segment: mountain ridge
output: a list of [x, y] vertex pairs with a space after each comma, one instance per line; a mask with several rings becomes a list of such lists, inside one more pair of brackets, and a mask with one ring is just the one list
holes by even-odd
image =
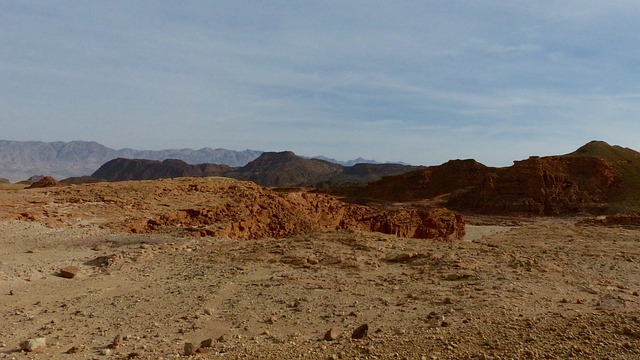
[[[91, 174], [108, 161], [118, 158], [142, 159], [163, 161], [169, 159], [181, 160], [189, 164], [201, 164], [206, 163], [236, 167], [241, 167], [258, 158], [264, 151], [248, 149], [240, 151], [217, 148], [206, 147], [196, 150], [189, 148], [158, 150], [137, 150], [130, 148], [125, 148], [118, 150], [105, 146], [95, 141], [72, 141], [68, 142], [58, 141], [53, 142], [0, 140], [0, 178], [5, 178], [12, 182], [22, 181], [34, 175], [42, 174], [49, 175], [57, 179], [62, 179], [72, 177], [79, 177]], [[361, 161], [357, 159], [345, 162]]]

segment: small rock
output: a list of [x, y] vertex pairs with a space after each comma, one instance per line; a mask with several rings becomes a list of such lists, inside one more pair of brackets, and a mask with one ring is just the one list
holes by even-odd
[[274, 315], [270, 317], [267, 322], [270, 324], [272, 324], [276, 323], [278, 318], [276, 318], [278, 317]]
[[200, 348], [196, 349], [196, 353], [202, 353], [202, 354], [211, 352], [213, 350], [212, 348], [198, 347]]
[[217, 338], [217, 342], [227, 342], [229, 340], [229, 336], [224, 334], [222, 335], [221, 336]]
[[100, 354], [104, 356], [110, 356], [112, 354], [112, 350], [108, 348], [104, 348], [100, 350]]
[[16, 295], [15, 294], [14, 290], [10, 290], [9, 293], [9, 295], [14, 296], [12, 295]]
[[195, 354], [197, 349], [193, 343], [187, 342], [184, 346], [184, 355], [187, 356], [191, 356]]
[[213, 346], [213, 339], [210, 338], [202, 341], [201, 340], [200, 347], [203, 348], [209, 348]]
[[61, 277], [69, 279], [74, 278], [77, 274], [79, 270], [80, 269], [76, 266], [66, 266], [68, 267], [61, 268], [59, 273], [60, 277]]
[[142, 354], [139, 352], [134, 352], [136, 351], [129, 353], [127, 356], [128, 359], [140, 357]]
[[335, 327], [333, 327], [327, 331], [324, 336], [324, 340], [328, 341], [332, 341], [336, 340], [339, 335], [339, 329]]
[[352, 338], [355, 339], [361, 339], [367, 336], [368, 330], [368, 324], [364, 324], [356, 328], [352, 334]]
[[442, 321], [441, 324], [442, 327], [448, 327], [449, 325], [450, 324], [446, 321]]
[[67, 354], [74, 354], [79, 353], [87, 349], [85, 345], [78, 345], [80, 346], [75, 346], [71, 348], [66, 351]]
[[450, 297], [446, 297], [443, 301], [443, 304], [452, 304], [453, 302]]
[[20, 348], [25, 351], [30, 352], [38, 351], [44, 349], [46, 346], [46, 340], [43, 336], [39, 338], [34, 338], [26, 340], [20, 343]]
[[116, 349], [120, 344], [122, 340], [122, 336], [119, 334], [117, 335], [116, 335], [112, 341], [112, 342], [109, 346], [109, 348], [114, 349]]
[[213, 315], [214, 313], [214, 309], [210, 308], [205, 308], [204, 310], [204, 314], [207, 315]]

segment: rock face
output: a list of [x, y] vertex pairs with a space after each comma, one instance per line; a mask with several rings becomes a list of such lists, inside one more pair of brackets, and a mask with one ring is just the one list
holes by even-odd
[[451, 160], [439, 166], [434, 166], [394, 176], [387, 176], [364, 187], [357, 187], [338, 189], [337, 194], [356, 197], [406, 202], [421, 199], [428, 199], [472, 186], [480, 184], [485, 176], [491, 172], [492, 168], [487, 167], [473, 160]]
[[611, 190], [621, 182], [620, 174], [605, 160], [589, 157], [561, 156], [552, 157], [533, 157], [526, 160], [515, 162], [512, 167], [502, 169], [485, 177], [480, 185], [465, 193], [450, 199], [448, 205], [456, 209], [467, 209], [483, 213], [513, 213], [533, 215], [554, 215], [596, 211], [600, 206], [608, 201]]
[[487, 167], [472, 160], [453, 160], [442, 165], [395, 176], [385, 177], [364, 187], [354, 187], [340, 194], [358, 198], [366, 198], [398, 201], [439, 200], [442, 205], [457, 211], [488, 214], [551, 215], [586, 213], [596, 214], [623, 211], [640, 207], [640, 154], [633, 150], [594, 141], [569, 154], [559, 156], [535, 157], [520, 161], [515, 161], [513, 166], [502, 168]]

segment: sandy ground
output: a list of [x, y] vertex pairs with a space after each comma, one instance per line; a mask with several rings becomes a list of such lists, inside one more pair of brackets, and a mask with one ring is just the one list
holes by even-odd
[[[503, 220], [469, 226], [466, 241], [430, 241], [359, 232], [320, 232], [276, 240], [237, 241], [210, 237], [186, 238], [168, 234], [124, 234], [75, 216], [61, 225], [53, 226], [34, 221], [2, 220], [0, 226], [0, 359], [167, 359], [184, 357], [184, 345], [212, 338], [212, 345], [192, 358], [213, 359], [553, 359], [557, 358], [640, 359], [640, 296], [640, 229], [575, 226], [575, 219], [538, 219], [505, 225]], [[21, 352], [20, 341], [44, 336], [48, 346], [38, 352]], [[70, 280], [59, 276], [60, 267], [78, 265], [78, 275]], [[350, 338], [355, 328], [367, 323], [368, 335], [358, 340]], [[322, 340], [326, 332], [333, 328], [337, 338], [332, 341]], [[6, 213], [12, 204], [2, 204]]]

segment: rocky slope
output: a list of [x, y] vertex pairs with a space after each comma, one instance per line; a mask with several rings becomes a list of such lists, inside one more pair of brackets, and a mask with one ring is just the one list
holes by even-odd
[[[93, 218], [112, 229], [126, 232], [141, 233], [159, 232], [193, 236], [215, 236], [242, 240], [268, 238], [282, 238], [316, 231], [339, 230], [378, 232], [412, 238], [444, 238], [459, 239], [464, 236], [464, 218], [448, 209], [427, 207], [396, 207], [364, 206], [345, 203], [325, 194], [310, 193], [303, 190], [277, 192], [262, 187], [252, 182], [216, 177], [203, 178], [184, 178], [155, 181], [134, 181], [51, 187], [60, 184], [48, 182], [33, 187], [47, 187], [34, 196], [48, 205], [41, 211], [29, 211], [30, 205], [14, 201], [14, 209], [20, 209], [18, 219], [35, 219], [56, 226], [84, 212], [92, 212]], [[97, 211], [95, 204], [101, 204]]]
[[630, 149], [614, 146], [598, 141], [592, 141], [571, 154], [557, 156], [539, 157], [533, 156], [526, 160], [516, 161], [511, 167], [497, 168], [487, 167], [472, 160], [454, 160], [441, 165], [400, 175], [386, 177], [365, 187], [354, 187], [333, 192], [360, 199], [379, 199], [391, 201], [409, 201], [436, 200], [450, 208], [467, 213], [539, 215], [554, 215], [588, 213], [597, 214], [623, 211], [640, 208], [640, 153]]

